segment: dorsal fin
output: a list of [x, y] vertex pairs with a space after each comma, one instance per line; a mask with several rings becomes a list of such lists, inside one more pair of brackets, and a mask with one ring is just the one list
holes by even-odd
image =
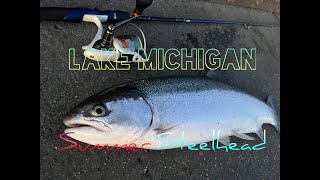
[[216, 72], [214, 70], [211, 70], [207, 71], [208, 72], [204, 75], [209, 78], [214, 79], [216, 78]]

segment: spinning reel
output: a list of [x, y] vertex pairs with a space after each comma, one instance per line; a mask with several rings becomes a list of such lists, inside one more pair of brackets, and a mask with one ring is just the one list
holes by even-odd
[[[108, 15], [92, 15], [88, 14], [83, 16], [83, 21], [95, 23], [98, 28], [96, 35], [93, 40], [89, 45], [81, 47], [84, 51], [84, 56], [89, 59], [97, 61], [105, 61], [120, 62], [119, 60], [123, 55], [128, 57], [128, 62], [147, 62], [143, 55], [139, 54], [139, 49], [146, 51], [146, 39], [144, 34], [142, 30], [137, 26], [129, 22], [139, 17], [142, 13], [144, 9], [151, 5], [153, 0], [136, 0], [136, 7], [132, 15], [128, 18], [124, 20], [114, 24], [109, 24], [103, 33], [103, 23], [108, 21]], [[130, 34], [126, 35], [124, 31], [124, 35], [114, 35], [114, 31], [119, 27], [126, 24], [134, 26], [141, 32], [143, 39], [143, 44], [140, 38], [136, 35]]]

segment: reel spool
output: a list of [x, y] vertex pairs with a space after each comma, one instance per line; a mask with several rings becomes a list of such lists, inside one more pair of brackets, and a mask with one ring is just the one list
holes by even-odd
[[123, 49], [130, 49], [128, 50], [133, 51], [137, 52], [139, 48], [140, 49], [143, 48], [142, 42], [141, 41], [139, 37], [135, 35], [118, 35], [113, 38], [113, 46], [120, 51], [123, 52]]
[[[92, 60], [106, 62], [106, 61], [119, 62], [145, 62], [147, 61], [143, 56], [138, 53], [140, 49], [145, 51], [146, 53], [146, 40], [145, 36], [143, 32], [139, 27], [134, 24], [129, 23], [128, 25], [127, 23], [125, 30], [124, 29], [124, 34], [126, 34], [126, 30], [129, 25], [134, 26], [141, 32], [143, 39], [143, 44], [140, 38], [136, 35], [131, 34], [125, 35], [121, 35], [113, 36], [112, 39], [112, 45], [113, 46], [108, 49], [98, 49], [93, 46], [86, 48], [84, 52], [84, 56]], [[122, 61], [121, 58], [126, 56], [128, 58], [127, 61]], [[95, 40], [99, 41], [101, 39], [99, 38]]]
[[113, 40], [113, 47], [117, 50], [123, 55], [128, 55], [128, 58], [131, 58], [131, 61], [134, 62], [138, 62], [145, 61], [143, 57], [138, 53], [139, 49], [141, 50], [145, 49], [140, 38], [136, 35], [135, 35], [129, 34], [131, 35], [119, 35], [114, 37]]

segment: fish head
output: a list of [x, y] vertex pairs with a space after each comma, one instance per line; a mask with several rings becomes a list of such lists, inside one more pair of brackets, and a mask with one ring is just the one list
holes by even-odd
[[144, 97], [131, 96], [127, 93], [125, 97], [112, 95], [108, 96], [98, 96], [95, 100], [80, 104], [70, 112], [64, 120], [64, 124], [69, 127], [65, 131], [69, 137], [89, 144], [96, 145], [96, 144], [103, 145], [108, 144], [108, 145], [132, 143], [136, 139], [146, 132], [150, 126], [152, 121], [152, 111], [150, 106], [147, 102]]

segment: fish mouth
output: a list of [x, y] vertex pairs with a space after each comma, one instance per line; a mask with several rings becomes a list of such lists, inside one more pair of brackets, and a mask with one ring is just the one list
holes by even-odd
[[66, 117], [63, 122], [66, 126], [70, 127], [70, 129], [76, 129], [89, 128], [93, 128], [99, 131], [106, 132], [111, 132], [112, 130], [111, 126], [104, 122], [97, 120], [89, 120], [77, 119], [69, 117]]

